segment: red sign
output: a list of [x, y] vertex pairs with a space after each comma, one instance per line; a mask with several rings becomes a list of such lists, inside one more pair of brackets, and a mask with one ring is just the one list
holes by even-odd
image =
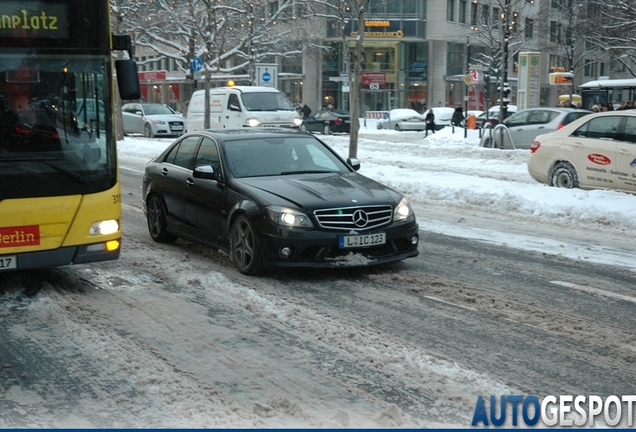
[[382, 85], [386, 85], [386, 73], [378, 72], [362, 72], [362, 78], [361, 83], [363, 86], [368, 85], [374, 83]]
[[163, 70], [164, 71], [152, 71], [138, 72], [138, 76], [140, 81], [155, 81], [166, 80], [167, 76], [167, 71]]
[[478, 81], [478, 77], [479, 78], [477, 70], [470, 70], [470, 75], [473, 81]]
[[611, 162], [610, 158], [604, 155], [600, 154], [590, 154], [587, 156], [590, 161], [596, 164], [603, 165], [609, 165]]
[[0, 228], [0, 248], [40, 245], [40, 235], [39, 226], [24, 226]]

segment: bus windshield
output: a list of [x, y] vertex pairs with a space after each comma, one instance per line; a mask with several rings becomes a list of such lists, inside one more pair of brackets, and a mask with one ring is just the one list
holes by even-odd
[[113, 142], [110, 103], [105, 101], [107, 84], [105, 72], [109, 66], [107, 57], [96, 55], [40, 55], [11, 53], [0, 55], [0, 144], [0, 169], [6, 182], [0, 193], [0, 199], [6, 198], [84, 194], [103, 190], [111, 186], [116, 180], [116, 157], [113, 146], [107, 143]]

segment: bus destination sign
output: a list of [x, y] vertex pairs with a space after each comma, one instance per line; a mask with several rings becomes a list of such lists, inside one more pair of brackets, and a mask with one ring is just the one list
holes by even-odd
[[8, 2], [3, 2], [3, 9], [0, 13], [0, 37], [19, 38], [68, 38], [68, 29], [67, 8], [65, 4], [61, 3], [27, 2], [10, 1]]

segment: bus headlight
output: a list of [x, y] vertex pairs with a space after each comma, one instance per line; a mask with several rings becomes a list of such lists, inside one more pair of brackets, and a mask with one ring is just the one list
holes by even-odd
[[100, 235], [107, 235], [115, 233], [119, 231], [119, 222], [116, 220], [106, 220], [104, 221], [95, 222], [91, 225], [89, 233], [91, 236]]

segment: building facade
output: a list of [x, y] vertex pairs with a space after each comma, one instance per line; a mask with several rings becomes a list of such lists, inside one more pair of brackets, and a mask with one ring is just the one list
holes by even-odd
[[[519, 55], [525, 52], [540, 52], [540, 61], [534, 70], [538, 78], [531, 83], [539, 95], [537, 99], [539, 105], [557, 105], [560, 96], [571, 94], [582, 83], [604, 76], [615, 78], [626, 77], [604, 53], [589, 48], [575, 29], [582, 31], [578, 21], [585, 13], [585, 0], [574, 3], [570, 0], [367, 0], [364, 23], [358, 23], [355, 14], [344, 20], [328, 13], [312, 16], [307, 36], [312, 41], [300, 55], [277, 59], [279, 73], [278, 86], [294, 103], [308, 104], [314, 112], [328, 103], [342, 109], [350, 109], [347, 71], [352, 70], [351, 60], [358, 34], [364, 32], [360, 108], [361, 112], [385, 111], [395, 108], [411, 108], [422, 111], [431, 106], [462, 106], [467, 102], [469, 109], [482, 110], [498, 103], [499, 89], [504, 78], [511, 89], [510, 98], [514, 105], [517, 101]], [[195, 74], [189, 79], [173, 65], [152, 64], [139, 59], [143, 69], [142, 90], [146, 99], [173, 105], [178, 110], [195, 88], [203, 88], [202, 80]], [[250, 84], [249, 75], [214, 75], [211, 86], [225, 86], [231, 79], [238, 84]], [[557, 85], [550, 82], [550, 72], [565, 71], [574, 73], [572, 83]], [[151, 71], [164, 71], [163, 80], [151, 80]], [[508, 57], [505, 74], [500, 61]], [[507, 49], [507, 56], [503, 56], [502, 47]]]

